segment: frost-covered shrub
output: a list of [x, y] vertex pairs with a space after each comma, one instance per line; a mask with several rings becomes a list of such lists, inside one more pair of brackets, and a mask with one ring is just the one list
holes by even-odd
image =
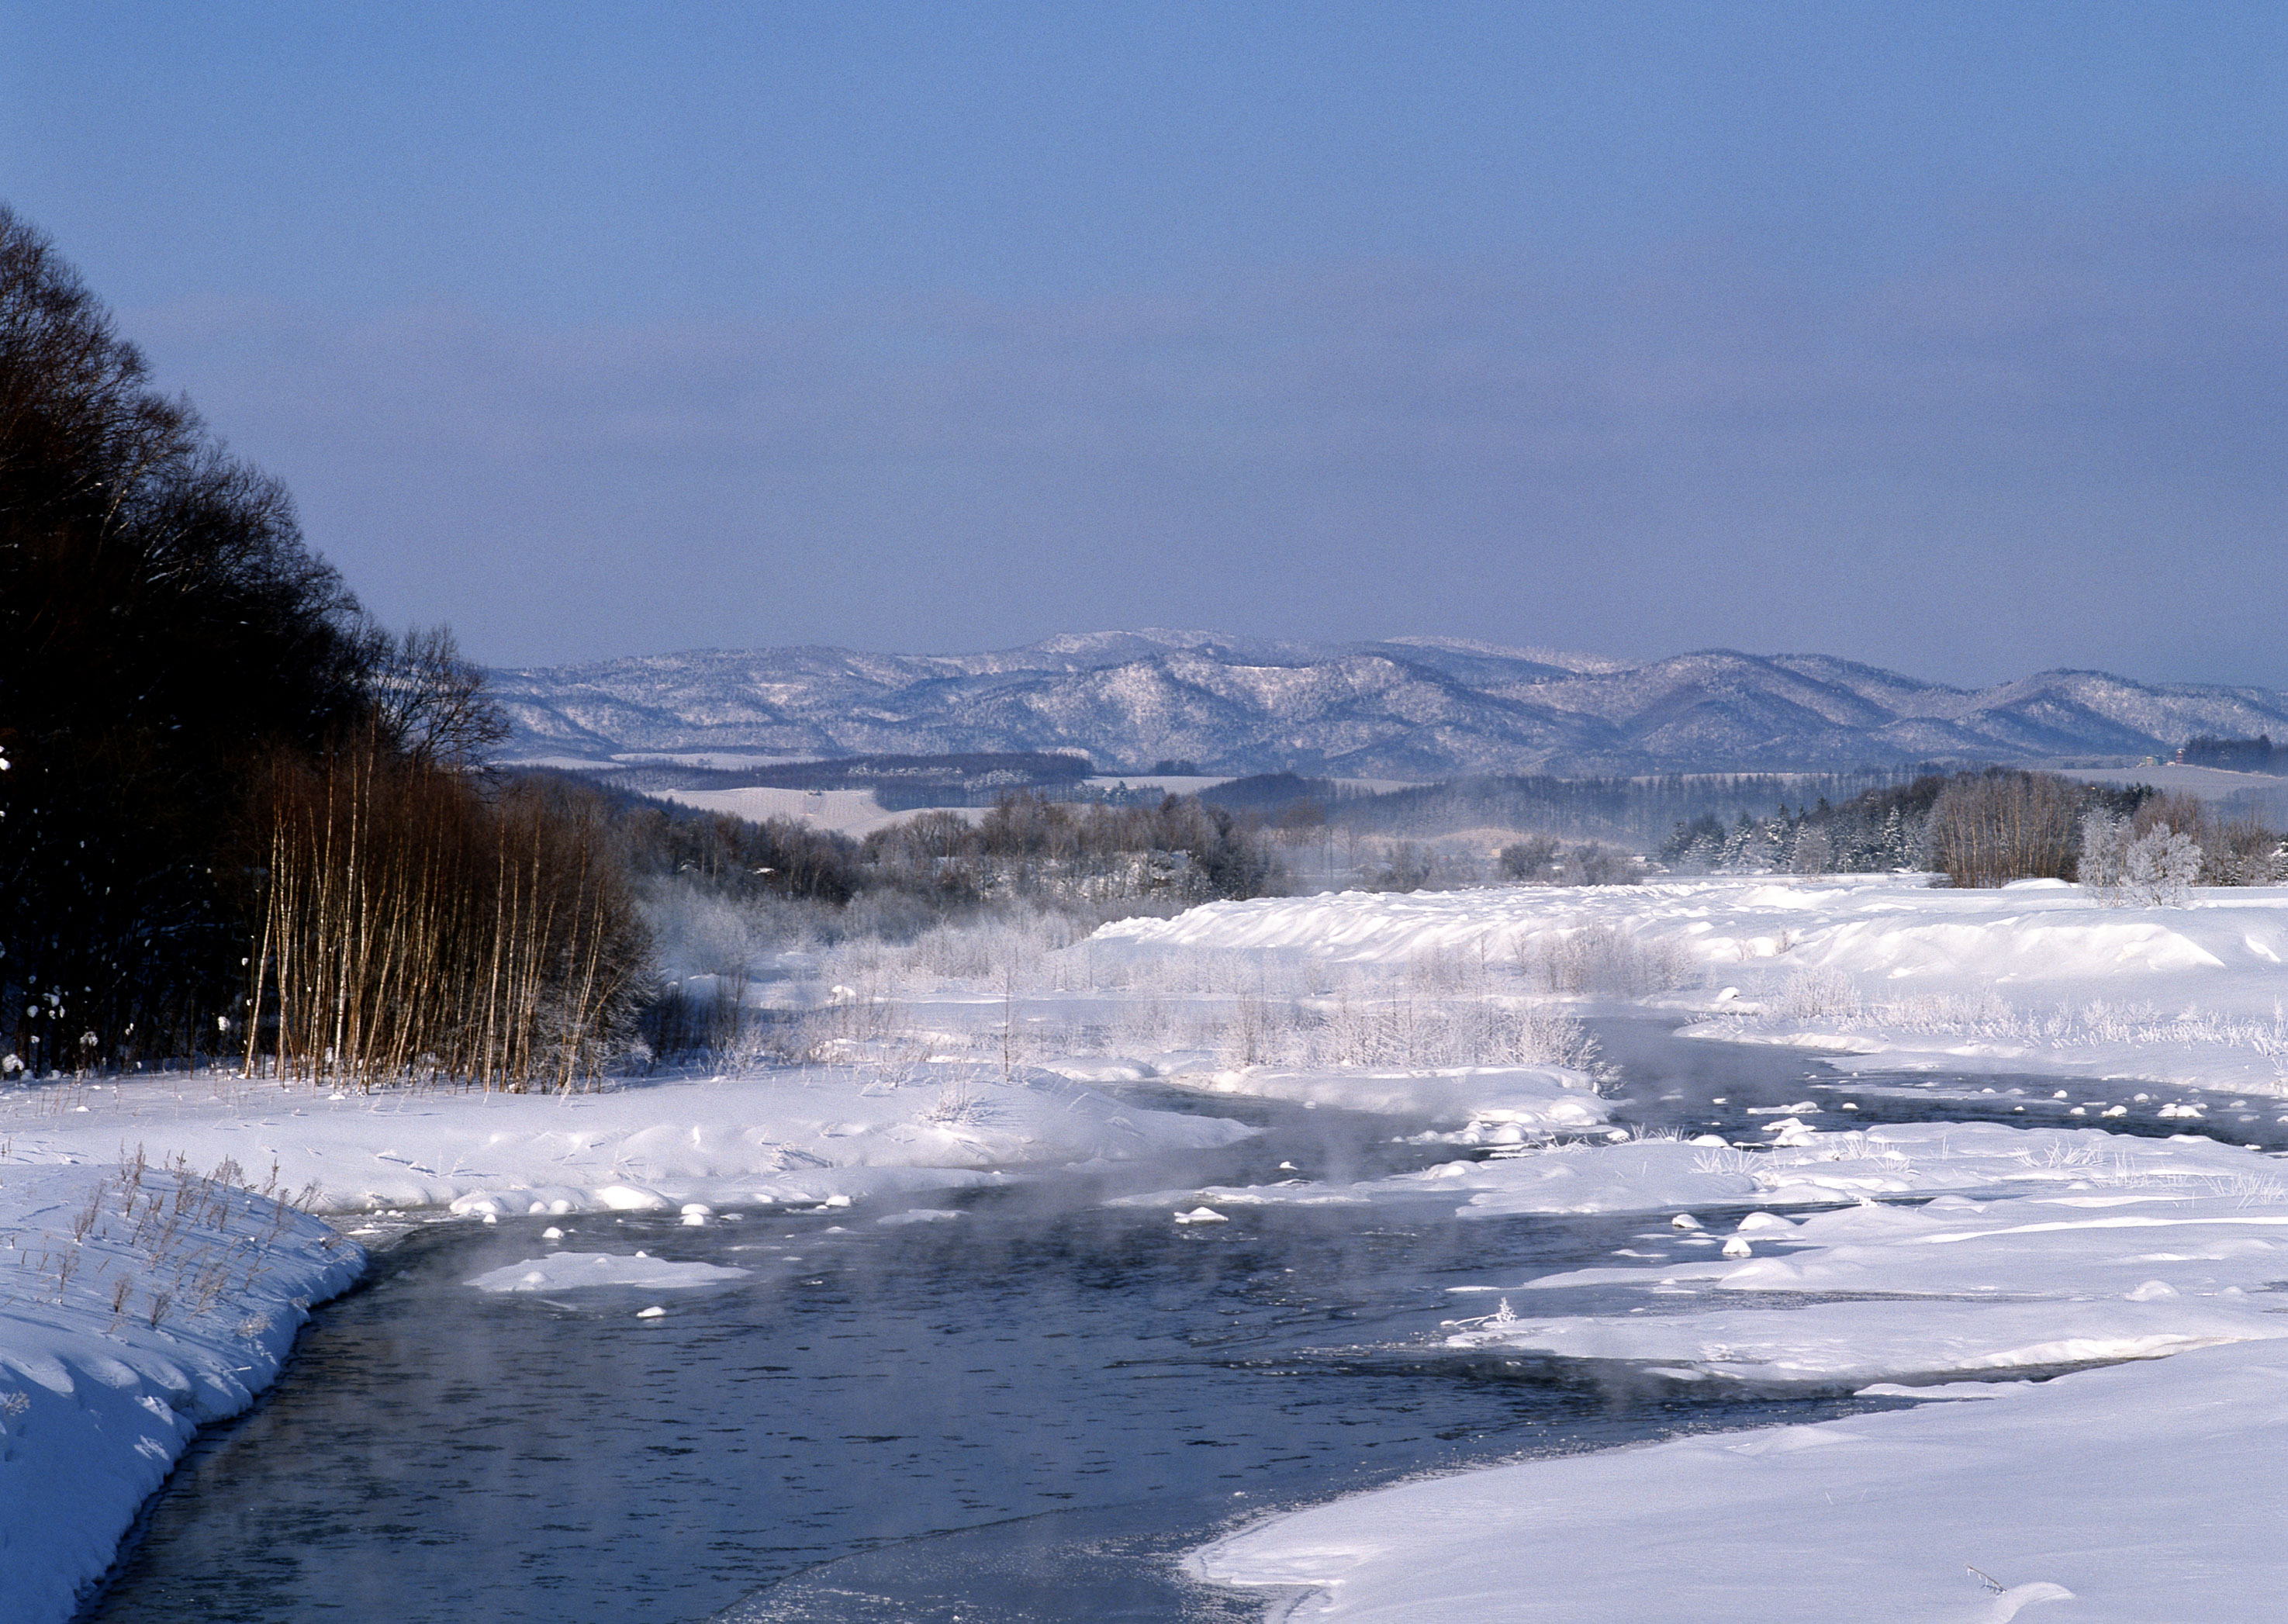
[[1788, 1022], [1804, 1022], [1855, 1018], [1861, 1011], [1861, 1002], [1855, 985], [1849, 976], [1830, 968], [1817, 968], [1799, 972], [1791, 978], [1770, 1004], [1773, 1012]]
[[1561, 994], [1628, 997], [1675, 989], [1697, 979], [1697, 967], [1686, 946], [1666, 939], [1641, 941], [1608, 922], [1593, 922], [1529, 944], [1520, 952], [1520, 966], [1543, 990]]
[[2122, 902], [2130, 827], [2127, 820], [2094, 807], [2084, 817], [2077, 864], [2078, 881], [2101, 903], [2110, 906]]
[[2130, 901], [2146, 906], [2181, 906], [2187, 899], [2189, 888], [2199, 880], [2204, 861], [2201, 847], [2189, 836], [2174, 832], [2167, 823], [2157, 823], [2146, 834], [2127, 844], [2123, 855], [2122, 885]]
[[1595, 1062], [1596, 1043], [1583, 1024], [1563, 1011], [1500, 998], [1439, 999], [1378, 996], [1370, 988], [1353, 986], [1325, 1001], [1275, 1002], [1255, 998], [1238, 999], [1220, 1011], [1219, 1026], [1202, 1034], [1227, 1065], [1265, 1065], [1285, 1068], [1427, 1068], [1487, 1066], [1559, 1065], [1590, 1070]]
[[1558, 855], [1559, 843], [1553, 836], [1535, 836], [1503, 845], [1498, 852], [1498, 864], [1503, 877], [1514, 881], [1541, 880], [1547, 877], [1547, 871]]
[[1585, 842], [1566, 851], [1562, 859], [1561, 878], [1568, 883], [1581, 885], [1636, 884], [1642, 881], [1642, 869], [1637, 856], [1625, 850], [1592, 841]]

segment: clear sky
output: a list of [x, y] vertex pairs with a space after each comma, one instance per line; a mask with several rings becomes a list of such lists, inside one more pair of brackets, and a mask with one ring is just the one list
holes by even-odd
[[908, 651], [997, 647], [1060, 631], [1155, 623], [1325, 640], [1422, 632], [1651, 655], [1704, 646], [1828, 652], [1963, 683], [2070, 664], [2157, 679], [2288, 683], [2288, 12], [2278, 4], [1191, 4], [151, 5], [0, 1], [0, 195], [46, 229], [236, 448], [289, 480], [313, 541], [389, 621], [450, 621], [478, 655], [505, 663], [802, 641]]

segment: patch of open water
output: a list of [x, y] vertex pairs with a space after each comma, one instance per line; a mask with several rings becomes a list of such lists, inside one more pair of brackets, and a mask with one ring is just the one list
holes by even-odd
[[[668, 1217], [592, 1215], [564, 1220], [560, 1244], [541, 1239], [547, 1218], [421, 1227], [378, 1254], [367, 1286], [319, 1311], [282, 1384], [248, 1416], [201, 1439], [153, 1506], [87, 1620], [1200, 1620], [1256, 1616], [1263, 1599], [1192, 1587], [1170, 1559], [1235, 1520], [1426, 1472], [1706, 1429], [1817, 1420], [1886, 1402], [1696, 1389], [1613, 1367], [1456, 1358], [1422, 1345], [1455, 1308], [1447, 1286], [1599, 1265], [1645, 1225], [1641, 1217], [1456, 1221], [1445, 1208], [1233, 1208], [1227, 1224], [1176, 1226], [1166, 1211], [1102, 1206], [1118, 1190], [1291, 1176], [1359, 1177], [1452, 1156], [1450, 1148], [1393, 1145], [1389, 1121], [1216, 1098], [1212, 1108], [1263, 1122], [1264, 1137], [1179, 1163], [1074, 1172], [911, 1203], [959, 1209], [959, 1219], [885, 1226], [886, 1208], [754, 1212], [694, 1229]], [[1755, 1136], [1747, 1106], [1794, 1100], [1815, 1073], [1797, 1053], [1677, 1041], [1654, 1022], [1603, 1022], [1607, 1052], [1625, 1068], [1628, 1121]], [[488, 1295], [465, 1280], [558, 1246], [737, 1265], [752, 1276], [716, 1289], [605, 1288], [547, 1295]], [[1985, 1113], [1868, 1097], [1861, 1119]], [[1152, 1104], [1207, 1109], [1174, 1092]]]

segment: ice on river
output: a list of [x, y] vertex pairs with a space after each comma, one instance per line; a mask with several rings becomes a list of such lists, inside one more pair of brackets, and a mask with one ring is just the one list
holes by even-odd
[[2268, 1158], [2202, 1137], [2156, 1139], [2112, 1135], [2098, 1129], [2034, 1129], [1990, 1123], [1923, 1122], [1842, 1131], [1816, 1130], [1799, 1129], [1778, 1133], [1769, 1150], [1662, 1138], [1594, 1143], [1575, 1141], [1484, 1160], [1456, 1160], [1404, 1175], [1347, 1184], [1294, 1180], [1266, 1185], [1200, 1187], [1118, 1198], [1124, 1204], [1154, 1206], [1196, 1200], [1226, 1204], [1351, 1204], [1428, 1199], [1452, 1202], [1459, 1217], [1673, 1211], [1715, 1206], [1815, 1207], [1918, 1195], [2042, 1191], [2202, 1188], [2276, 1177], [2278, 1165]]
[[[2152, 1358], [2213, 1343], [2288, 1336], [2273, 1287], [2288, 1274], [2288, 1186], [2220, 1179], [2206, 1186], [2108, 1189], [1981, 1202], [1949, 1196], [1919, 1206], [1872, 1204], [1812, 1214], [1795, 1223], [1771, 1213], [1751, 1214], [1736, 1232], [1738, 1256], [1704, 1246], [1648, 1242], [1631, 1264], [1463, 1289], [1461, 1302], [1500, 1293], [1497, 1312], [1457, 1326], [1449, 1345], [1648, 1362], [1673, 1372], [1773, 1382], [1861, 1382]], [[1642, 1301], [1618, 1312], [1547, 1319], [1533, 1313], [1534, 1298], [1584, 1286], [1614, 1288]]]
[[1290, 1070], [1263, 1066], [1180, 1073], [1165, 1079], [1172, 1084], [1215, 1094], [1237, 1095], [1406, 1118], [1437, 1129], [1459, 1130], [1469, 1143], [1510, 1144], [1601, 1127], [1609, 1118], [1610, 1106], [1596, 1095], [1591, 1077], [1574, 1068], [1537, 1066], [1404, 1069], [1370, 1067], [1318, 1070]]
[[612, 1287], [686, 1288], [706, 1287], [750, 1278], [751, 1271], [696, 1262], [678, 1262], [655, 1258], [640, 1250], [631, 1256], [613, 1254], [560, 1252], [496, 1268], [470, 1279], [466, 1284], [489, 1293], [552, 1293]]
[[[1975, 1375], [1994, 1403], [1960, 1403], [1519, 1464], [1386, 1490], [1272, 1519], [1196, 1554], [1195, 1571], [1217, 1582], [1315, 1591], [1285, 1616], [1347, 1620], [1615, 1620], [1621, 1624], [1815, 1624], [1839, 1618], [1994, 1621], [2048, 1602], [2076, 1620], [2274, 1618], [2288, 1566], [2276, 1528], [2288, 1508], [2288, 1324], [2277, 1290], [2288, 1275], [2288, 1184], [2276, 1161], [2212, 1143], [1925, 1123], [1802, 1138], [1778, 1150], [1685, 1166], [1691, 1147], [1648, 1145], [1553, 1151], [1489, 1165], [1466, 1211], [1548, 1209], [1593, 1189], [1599, 1210], [1690, 1203], [1618, 1249], [1613, 1265], [1458, 1287], [1443, 1344], [1457, 1356], [1628, 1361], [1653, 1380], [1913, 1392], [1903, 1386]], [[1830, 1203], [1795, 1220], [1767, 1208], [1720, 1218], [1719, 1205]]]

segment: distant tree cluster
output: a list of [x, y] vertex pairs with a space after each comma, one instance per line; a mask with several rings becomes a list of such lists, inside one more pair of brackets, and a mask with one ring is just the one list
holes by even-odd
[[1553, 836], [1537, 836], [1501, 846], [1498, 860], [1503, 877], [1513, 882], [1586, 885], [1629, 884], [1641, 883], [1644, 865], [1634, 853], [1591, 840], [1566, 846]]
[[[1120, 807], [1057, 803], [1021, 793], [1003, 798], [975, 827], [974, 850], [985, 889], [1001, 886], [1023, 891], [1077, 883], [1098, 894], [1155, 894], [1186, 902], [1272, 895], [1283, 888], [1284, 868], [1256, 822], [1195, 796], [1164, 795], [1156, 805]], [[871, 849], [886, 854], [893, 831], [883, 831]]]
[[1654, 851], [1678, 824], [1709, 817], [1727, 829], [1743, 814], [1753, 820], [1782, 802], [1850, 799], [1868, 788], [1896, 786], [1911, 775], [1895, 768], [1810, 775], [1720, 773], [1562, 778], [1538, 775], [1474, 777], [1346, 798], [1327, 804], [1328, 817], [1347, 829], [1418, 840], [1478, 829], [1534, 831], [1572, 840], [1595, 840], [1638, 851]]
[[924, 812], [855, 841], [785, 819], [751, 822], [722, 814], [696, 815], [646, 803], [623, 808], [616, 830], [635, 873], [698, 886], [735, 900], [780, 899], [841, 907], [862, 895], [902, 897], [922, 905], [919, 916], [937, 917], [1002, 900], [1109, 902], [1137, 899], [1181, 904], [1275, 892], [1286, 878], [1276, 852], [1258, 826], [1191, 796], [1164, 795], [1149, 808], [1065, 802], [1021, 792], [1006, 795], [974, 820], [953, 811]]
[[1678, 823], [1658, 850], [1661, 860], [1674, 870], [1702, 873], [1880, 872], [1923, 865], [1926, 833], [1933, 808], [1950, 780], [1939, 774], [1925, 774], [1907, 783], [1868, 789], [1836, 806], [1823, 797], [1791, 812], [1784, 802], [1770, 817], [1756, 818], [1744, 812], [1729, 826], [1709, 813]]
[[2252, 885], [2288, 881], [2288, 849], [2279, 834], [2252, 820], [2221, 820], [2198, 799], [2138, 786], [2117, 788], [2065, 779], [2056, 774], [1998, 767], [1946, 776], [1927, 775], [1905, 785], [1868, 791], [1838, 807], [1821, 802], [1791, 812], [1784, 805], [1767, 820], [1744, 817], [1729, 828], [1710, 816], [1680, 822], [1660, 850], [1664, 863], [1685, 872], [1820, 874], [1926, 868], [1942, 872], [1957, 887], [1994, 886], [2025, 878], [2055, 878], [2087, 883], [2107, 900], [2177, 899], [2189, 884]]
[[2288, 774], [2288, 744], [2276, 744], [2266, 733], [2252, 739], [2197, 734], [2177, 752], [2177, 762], [2242, 772]]

